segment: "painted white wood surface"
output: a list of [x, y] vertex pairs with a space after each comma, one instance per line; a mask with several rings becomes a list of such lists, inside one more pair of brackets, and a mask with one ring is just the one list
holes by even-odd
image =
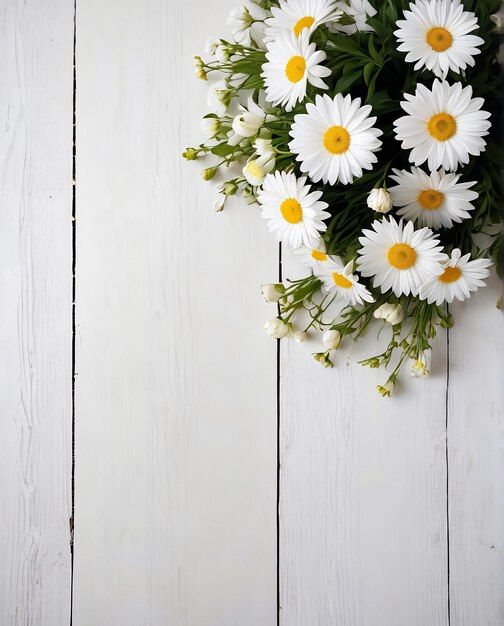
[[504, 294], [502, 284], [495, 276], [486, 290], [479, 292], [478, 298], [452, 307], [459, 323], [450, 334], [450, 371], [448, 416], [450, 533], [450, 581], [452, 624], [459, 626], [499, 626], [504, 623], [504, 490], [503, 486], [504, 466], [504, 312], [496, 308], [496, 303]]
[[0, 551], [0, 625], [5, 626], [68, 626], [70, 618], [71, 562], [70, 556], [72, 385], [72, 127], [73, 57], [73, 2], [66, 0], [41, 0], [33, 1], [1, 0], [0, 5], [0, 110], [2, 132], [0, 143]]
[[212, 211], [215, 189], [199, 180], [198, 167], [181, 160], [182, 149], [200, 141], [199, 119], [205, 110], [206, 85], [193, 78], [192, 57], [203, 50], [207, 35], [222, 32], [229, 7], [227, 0], [206, 4], [198, 0], [175, 2], [163, 0], [88, 0], [77, 4], [77, 150], [77, 297], [76, 476], [74, 626], [256, 626], [276, 623], [276, 347], [262, 329], [267, 311], [260, 297], [259, 285], [278, 272], [277, 250], [255, 208], [238, 205], [218, 215]]
[[[446, 336], [440, 335], [436, 341], [436, 366], [432, 378], [422, 381], [406, 378], [393, 399], [381, 399], [374, 388], [385, 381], [384, 371], [364, 369], [356, 361], [379, 352], [371, 329], [366, 338], [350, 356], [344, 343], [338, 352], [334, 370], [325, 370], [308, 356], [320, 349], [320, 337], [302, 345], [281, 344], [281, 483], [280, 530], [281, 624], [285, 626], [303, 626], [307, 624], [362, 626], [440, 626], [447, 624], [447, 567], [445, 411], [446, 381]], [[299, 275], [301, 269], [297, 263], [287, 258], [283, 268], [286, 277]]]

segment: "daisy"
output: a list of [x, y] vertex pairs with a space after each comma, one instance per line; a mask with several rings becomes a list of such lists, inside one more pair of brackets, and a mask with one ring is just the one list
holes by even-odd
[[482, 259], [470, 260], [470, 253], [462, 256], [460, 249], [453, 249], [451, 258], [447, 258], [440, 271], [434, 273], [422, 286], [420, 290], [420, 298], [428, 301], [429, 304], [435, 303], [440, 306], [443, 302], [452, 303], [454, 299], [461, 301], [471, 297], [471, 292], [475, 292], [480, 287], [486, 286], [485, 280], [490, 274], [488, 269], [493, 263], [488, 259]]
[[271, 7], [272, 16], [266, 20], [265, 39], [267, 42], [276, 40], [278, 36], [285, 32], [293, 32], [297, 38], [305, 28], [310, 34], [321, 25], [330, 22], [338, 20], [343, 12], [336, 10], [336, 0], [280, 0], [280, 7]]
[[483, 39], [470, 33], [478, 28], [478, 20], [473, 12], [465, 11], [461, 0], [418, 0], [410, 5], [410, 11], [404, 11], [405, 20], [397, 21], [398, 30], [394, 33], [401, 44], [397, 50], [407, 53], [406, 61], [416, 63], [414, 69], [418, 70], [424, 67], [432, 71], [437, 77], [446, 78], [449, 70], [457, 73], [475, 64], [474, 56], [482, 52], [477, 48], [484, 43]]
[[411, 172], [394, 169], [391, 177], [398, 185], [389, 189], [394, 205], [402, 208], [398, 211], [398, 215], [419, 225], [437, 229], [444, 227], [449, 228], [465, 219], [470, 217], [470, 213], [475, 207], [471, 202], [477, 199], [478, 193], [469, 189], [475, 185], [476, 181], [462, 183], [458, 182], [461, 176], [453, 173], [447, 173], [442, 169], [429, 175], [419, 168], [412, 168]]
[[226, 25], [230, 28], [236, 43], [249, 47], [254, 44], [261, 47], [263, 36], [263, 22], [268, 15], [266, 11], [252, 0], [241, 6], [236, 7], [231, 10], [226, 21]]
[[369, 117], [372, 109], [369, 105], [361, 106], [361, 98], [352, 99], [350, 95], [343, 97], [340, 93], [333, 98], [325, 94], [316, 96], [315, 104], [307, 104], [307, 114], [296, 114], [290, 133], [293, 139], [290, 143], [290, 150], [297, 155], [296, 160], [301, 162], [301, 170], [309, 175], [314, 182], [322, 181], [334, 185], [337, 181], [346, 184], [351, 183], [355, 177], [361, 177], [364, 169], [371, 169], [377, 158], [374, 153], [381, 147], [381, 142], [378, 138], [383, 132], [373, 126], [377, 117]]
[[302, 246], [295, 250], [294, 253], [302, 262], [306, 266], [312, 269], [316, 273], [321, 268], [331, 263], [331, 257], [327, 254], [326, 247], [324, 240], [321, 238], [319, 242], [314, 246], [306, 247], [307, 246]]
[[323, 267], [316, 274], [321, 280], [323, 284], [323, 290], [327, 293], [335, 292], [336, 296], [343, 299], [346, 303], [354, 306], [366, 302], [374, 302], [374, 298], [365, 286], [359, 282], [359, 277], [353, 273], [354, 267], [354, 262], [352, 261], [345, 266], [339, 257], [332, 257], [331, 262]]
[[359, 240], [363, 247], [359, 252], [360, 256], [358, 260], [359, 269], [362, 275], [366, 277], [374, 276], [373, 286], [381, 288], [382, 294], [392, 289], [397, 298], [401, 295], [417, 295], [421, 286], [432, 276], [442, 271], [441, 263], [445, 258], [438, 240], [430, 229], [426, 228], [415, 231], [412, 221], [404, 224], [402, 220], [398, 223], [392, 217], [388, 220], [376, 221], [372, 224], [373, 230], [363, 230], [363, 236]]
[[327, 25], [332, 32], [342, 32], [348, 35], [352, 35], [358, 32], [373, 32], [374, 30], [367, 22], [367, 18], [375, 16], [377, 12], [375, 8], [370, 4], [368, 0], [349, 0], [349, 2], [343, 0], [339, 0], [336, 5], [346, 16], [350, 17], [353, 22], [349, 24], [334, 22]]
[[266, 176], [263, 187], [258, 194], [258, 201], [262, 208], [262, 217], [269, 220], [269, 230], [274, 233], [279, 241], [288, 243], [292, 248], [298, 248], [302, 245], [309, 247], [317, 245], [320, 239], [320, 232], [324, 232], [327, 228], [323, 221], [329, 218], [331, 214], [323, 210], [328, 207], [327, 203], [320, 201], [323, 192], [318, 191], [312, 192], [311, 186], [305, 184], [307, 179], [305, 177], [297, 179], [293, 173], [276, 172]]
[[262, 76], [265, 82], [266, 100], [284, 108], [289, 112], [295, 105], [306, 97], [308, 83], [321, 89], [328, 89], [322, 78], [330, 75], [331, 71], [319, 64], [327, 58], [325, 52], [316, 50], [315, 44], [309, 42], [309, 31], [305, 28], [298, 39], [292, 32], [283, 33], [275, 42], [268, 44], [266, 57], [269, 61], [264, 64]]
[[477, 156], [485, 150], [486, 142], [482, 137], [487, 136], [491, 124], [488, 120], [490, 113], [480, 110], [484, 103], [484, 98], [472, 98], [473, 92], [471, 85], [463, 88], [461, 83], [450, 84], [436, 79], [433, 84], [432, 91], [420, 83], [417, 87], [415, 95], [405, 94], [406, 101], [401, 102], [401, 106], [407, 114], [394, 122], [397, 139], [401, 141], [403, 149], [413, 149], [408, 160], [418, 166], [427, 161], [430, 171], [436, 170], [442, 166], [447, 170], [456, 171], [458, 164], [468, 164], [471, 155]]

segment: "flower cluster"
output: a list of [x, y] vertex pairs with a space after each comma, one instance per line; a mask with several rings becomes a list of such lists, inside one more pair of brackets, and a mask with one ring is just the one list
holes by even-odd
[[195, 57], [196, 76], [211, 81], [208, 93], [210, 112], [201, 123], [207, 141], [184, 152], [188, 161], [212, 155], [219, 160], [201, 172], [205, 180], [222, 177], [216, 211], [224, 208], [228, 197], [240, 193], [248, 203], [257, 203], [271, 233], [305, 265], [309, 276], [263, 287], [264, 299], [277, 305], [279, 315], [265, 325], [268, 333], [276, 339], [291, 337], [303, 342], [312, 332], [320, 332], [323, 349], [313, 357], [325, 367], [333, 367], [333, 354], [344, 340], [357, 340], [377, 320], [391, 330], [385, 352], [361, 362], [364, 366], [389, 368], [389, 378], [378, 390], [381, 396], [390, 396], [402, 366], [409, 361], [411, 375], [422, 379], [430, 373], [431, 343], [438, 327], [449, 328], [454, 324], [448, 305], [468, 298], [484, 284], [499, 254], [500, 167], [499, 120], [500, 67], [497, 59], [498, 43], [493, 16], [500, 6], [499, 0], [387, 0], [247, 0], [243, 6], [231, 10], [228, 20], [233, 39], [210, 39], [207, 46], [208, 61]]

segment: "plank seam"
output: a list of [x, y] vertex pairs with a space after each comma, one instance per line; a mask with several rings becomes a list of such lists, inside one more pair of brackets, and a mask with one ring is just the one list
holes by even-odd
[[70, 556], [71, 560], [70, 567], [71, 584], [70, 595], [70, 617], [69, 626], [73, 625], [74, 581], [74, 534], [75, 512], [75, 390], [76, 368], [76, 249], [77, 245], [76, 237], [76, 121], [76, 20], [77, 0], [74, 0], [73, 7], [73, 98], [72, 125], [72, 382], [72, 412], [71, 452], [72, 456], [71, 471], [71, 507], [70, 530]]

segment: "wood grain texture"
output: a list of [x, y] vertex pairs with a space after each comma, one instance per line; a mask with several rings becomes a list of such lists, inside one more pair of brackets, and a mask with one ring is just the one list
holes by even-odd
[[1, 0], [0, 5], [0, 107], [2, 134], [0, 144], [0, 355], [0, 557], [0, 623], [4, 626], [68, 626], [70, 621], [71, 563], [70, 555], [72, 386], [72, 176], [73, 2], [68, 0], [43, 0], [31, 1]]
[[452, 307], [458, 323], [450, 334], [449, 443], [450, 566], [451, 574], [450, 580], [452, 623], [457, 626], [498, 626], [504, 623], [504, 492], [502, 479], [504, 472], [504, 312], [496, 308], [496, 301], [503, 295], [501, 282], [495, 276], [487, 288], [479, 292], [477, 298]]
[[[334, 370], [323, 370], [308, 354], [319, 350], [320, 340], [300, 345], [288, 343], [281, 345], [281, 488], [280, 531], [281, 621], [282, 626], [328, 625], [363, 626], [446, 626], [448, 607], [447, 582], [446, 451], [445, 441], [446, 335], [441, 333], [436, 342], [436, 364], [433, 377], [427, 380], [412, 380], [407, 377], [392, 399], [381, 399], [373, 388], [387, 377], [383, 371], [365, 369], [355, 362], [376, 350], [372, 327], [363, 344], [349, 357], [344, 345], [338, 353]], [[285, 276], [298, 276], [300, 268], [287, 259]]]
[[181, 160], [182, 149], [201, 140], [198, 120], [205, 111], [206, 85], [193, 79], [192, 57], [203, 50], [207, 35], [223, 33], [229, 2], [222, 0], [207, 6], [197, 0], [177, 3], [160, 0], [90, 0], [77, 4], [77, 133], [77, 274], [76, 501], [74, 607], [74, 625], [140, 626], [253, 626], [276, 623], [276, 346], [261, 329], [267, 312], [261, 300], [259, 285], [277, 274], [277, 250], [255, 208], [236, 205], [217, 215], [212, 211], [215, 189], [199, 179], [198, 167]]

